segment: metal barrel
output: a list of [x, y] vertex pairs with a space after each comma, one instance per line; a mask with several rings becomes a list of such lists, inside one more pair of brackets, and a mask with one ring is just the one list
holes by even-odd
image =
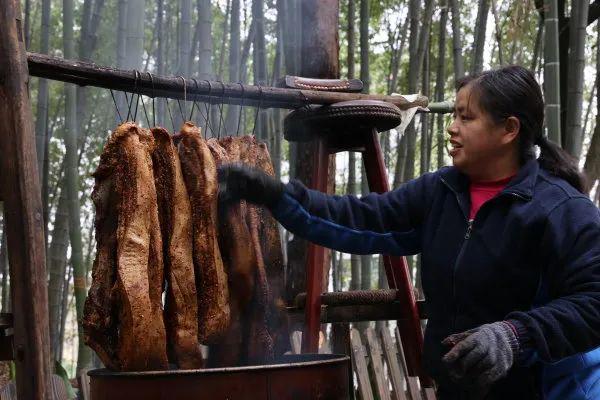
[[103, 369], [89, 371], [92, 400], [133, 400], [137, 399], [152, 400], [311, 400], [345, 400], [349, 398], [349, 374], [350, 362], [348, 356], [329, 354], [302, 354], [298, 355], [285, 355], [275, 363], [267, 365], [209, 369], [132, 372], [115, 372]]

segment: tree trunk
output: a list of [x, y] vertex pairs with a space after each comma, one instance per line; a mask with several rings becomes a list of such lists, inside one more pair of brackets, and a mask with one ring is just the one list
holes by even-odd
[[[163, 38], [164, 32], [163, 26], [164, 14], [164, 0], [157, 0], [156, 30], [157, 32], [157, 44], [155, 57], [156, 61], [156, 70], [159, 75], [165, 75], [164, 50], [164, 42]], [[160, 98], [155, 99], [156, 104], [155, 117], [156, 123], [160, 126], [166, 126], [165, 111], [165, 100]]]
[[222, 35], [221, 48], [219, 52], [219, 60], [217, 73], [216, 75], [218, 80], [223, 80], [223, 74], [225, 51], [227, 46], [227, 42], [229, 26], [229, 22], [231, 10], [231, 0], [227, 0], [225, 12], [223, 20], [222, 30], [221, 28]]
[[[409, 4], [410, 26], [409, 49], [409, 65], [407, 89], [409, 94], [417, 93], [420, 64], [419, 66], [419, 59], [418, 49], [419, 43], [419, 9], [421, 5], [420, 0], [410, 0]], [[402, 181], [406, 181], [414, 177], [414, 171], [416, 135], [414, 120], [408, 126], [405, 133], [406, 139], [406, 155], [405, 164], [403, 170], [403, 174]], [[399, 157], [403, 152], [398, 152]]]
[[198, 67], [199, 79], [213, 79], [212, 56], [213, 51], [212, 46], [211, 25], [212, 27], [212, 13], [210, 0], [198, 0], [197, 6], [198, 10], [198, 17], [201, 22], [201, 26], [199, 38], [200, 39], [199, 48], [199, 65]]
[[[213, 49], [212, 38], [212, 17], [211, 0], [198, 0], [197, 5], [197, 12], [200, 23], [199, 46], [198, 80], [213, 80], [214, 76], [212, 64]], [[213, 124], [211, 121], [210, 126], [210, 131], [208, 124], [200, 124], [206, 137], [212, 136], [216, 133], [212, 129]]]
[[[39, 83], [37, 97], [36, 126], [36, 149], [38, 165], [38, 172], [41, 183], [43, 176], [43, 157], [45, 149], [45, 137], [47, 133], [48, 111], [48, 80], [40, 78]], [[40, 54], [48, 54], [49, 48], [49, 35], [50, 13], [51, 0], [42, 0], [42, 13], [40, 39]]]
[[369, 93], [370, 85], [369, 56], [369, 0], [360, 0], [360, 74], [360, 78], [363, 83], [363, 93]]
[[[240, 34], [240, 0], [232, 0], [231, 9], [230, 37], [229, 56], [229, 82], [238, 82], [240, 78], [239, 69], [240, 71], [240, 53], [241, 49]], [[226, 117], [226, 129], [228, 134], [236, 134], [237, 126], [240, 110], [240, 106], [229, 105]], [[279, 20], [279, 12], [278, 14], [278, 22]], [[279, 0], [278, 4], [282, 2]]]
[[[126, 0], [118, 0], [118, 18], [116, 44], [116, 57], [117, 67], [122, 68], [126, 68], [126, 43], [128, 24], [128, 18], [127, 13], [128, 9]], [[123, 93], [116, 93], [118, 110], [123, 118], [125, 118], [127, 113], [125, 97]], [[119, 123], [124, 122], [119, 119], [118, 113], [116, 113], [115, 120]]]
[[[360, 285], [361, 289], [366, 290], [370, 290], [372, 287], [371, 281], [372, 267], [372, 255], [360, 255], [361, 271], [361, 280]], [[370, 192], [367, 181], [367, 177], [364, 165], [364, 163], [361, 163], [361, 194], [366, 195]]]
[[568, 86], [566, 133], [566, 150], [577, 159], [580, 157], [583, 137], [582, 123], [581, 119], [582, 111], [585, 57], [586, 29], [587, 25], [589, 0], [573, 0], [571, 9], [569, 47]]
[[189, 72], [191, 48], [192, 22], [192, 0], [179, 0], [180, 8], [180, 24], [178, 46], [179, 58], [179, 64], [177, 70], [177, 74], [185, 77], [189, 76]]
[[[263, 0], [252, 0], [252, 14], [255, 24], [256, 34], [254, 38], [254, 53], [253, 51], [254, 64], [256, 73], [254, 77], [255, 85], [265, 86], [267, 83], [267, 70], [266, 59], [265, 36], [264, 4]], [[261, 108], [258, 113], [256, 124], [256, 134], [258, 139], [262, 141], [268, 141], [266, 110]]]
[[[72, 277], [73, 271], [72, 265], [68, 262], [67, 269], [67, 273], [63, 280], [61, 292], [61, 310], [59, 337], [64, 339], [65, 327], [66, 319], [68, 311], [70, 287], [70, 282]], [[58, 355], [58, 359], [61, 360], [63, 356], [64, 342], [63, 340], [59, 341]], [[94, 354], [92, 354], [92, 359], [94, 358]]]
[[[317, 78], [339, 78], [339, 40], [338, 35], [339, 5], [337, 0], [306, 0], [300, 3], [301, 11], [300, 15], [296, 14], [296, 22], [301, 15], [301, 24], [302, 31], [301, 64], [299, 75]], [[289, 272], [287, 294], [289, 300], [293, 299], [298, 293], [306, 289], [305, 274], [306, 241], [295, 236], [288, 246], [288, 268]], [[295, 151], [295, 164], [293, 168], [296, 178], [306, 183], [310, 182], [313, 173], [312, 156], [315, 152], [314, 146], [310, 143], [297, 143]], [[335, 164], [330, 161], [328, 187], [332, 188]], [[329, 265], [326, 255], [325, 266]]]
[[[348, 0], [347, 33], [347, 40], [348, 44], [347, 53], [348, 75], [348, 79], [354, 79], [355, 75], [355, 53], [356, 49], [355, 34], [355, 0]], [[347, 194], [352, 195], [357, 195], [356, 174], [356, 152], [348, 152], [348, 169]], [[350, 286], [350, 290], [360, 290], [360, 256], [351, 253], [350, 258], [351, 269]]]
[[[445, 85], [446, 79], [445, 75], [446, 69], [446, 62], [445, 58], [446, 54], [446, 35], [448, 12], [447, 4], [442, 0], [439, 28], [438, 50], [436, 80], [435, 97], [436, 101], [440, 102], [444, 100]], [[437, 116], [437, 168], [441, 168], [444, 164], [444, 138], [445, 134], [444, 119], [444, 115], [440, 113]]]
[[496, 0], [491, 0], [492, 11], [495, 23], [495, 33], [496, 41], [498, 48], [498, 63], [502, 66], [504, 63], [502, 47], [502, 31], [497, 7]]
[[[191, 55], [192, 16], [192, 0], [179, 0], [179, 31], [177, 43], [178, 57], [178, 63], [176, 71], [176, 75], [180, 76], [184, 78], [190, 75], [189, 71]], [[179, 101], [175, 109], [176, 110], [172, 115], [176, 129], [180, 127], [187, 118], [187, 101]]]
[[483, 69], [483, 54], [485, 43], [487, 23], [490, 5], [490, 0], [479, 0], [477, 18], [475, 27], [474, 38], [471, 66], [471, 74], [475, 74], [481, 72]]
[[544, 19], [540, 16], [539, 20], [534, 49], [533, 57], [530, 69], [535, 72], [538, 68], [538, 63], [539, 63], [542, 39], [544, 35]]
[[[428, 113], [422, 113], [420, 117], [421, 127], [420, 159], [420, 174], [422, 175], [428, 172], [429, 168], [429, 144], [430, 140], [429, 135], [429, 117]], [[430, 88], [429, 59], [429, 54], [426, 54], [423, 65], [422, 88], [422, 93], [429, 97]]]
[[28, 51], [30, 47], [31, 35], [31, 0], [25, 0], [25, 7], [24, 11], [25, 17], [24, 25], [23, 29], [25, 37], [25, 46]]
[[[279, 179], [281, 175], [282, 147], [283, 127], [282, 110], [277, 108], [271, 110], [273, 123], [272, 136], [271, 134], [269, 147], [274, 167], [275, 176]], [[278, 10], [276, 25], [276, 50], [274, 60], [272, 76], [270, 84], [274, 86], [281, 76], [284, 67], [283, 60], [284, 53], [283, 46], [283, 25], [281, 15]], [[281, 1], [277, 1], [279, 6]]]
[[463, 48], [461, 37], [460, 16], [460, 11], [459, 0], [449, 0], [449, 5], [452, 11], [452, 20], [453, 42], [453, 55], [454, 77], [455, 81], [463, 77], [464, 75], [464, 60], [462, 52]]
[[49, 303], [50, 340], [52, 360], [58, 360], [60, 344], [63, 338], [59, 334], [60, 330], [63, 288], [67, 263], [67, 255], [69, 234], [68, 225], [68, 202], [65, 184], [61, 184], [61, 191], [55, 216], [51, 243], [47, 255], [48, 259], [47, 262], [49, 274], [48, 294]]
[[[347, 194], [352, 195], [356, 195], [357, 191], [356, 186], [356, 152], [349, 152], [348, 173], [347, 190]], [[351, 267], [351, 271], [350, 290], [357, 290], [361, 288], [360, 265], [360, 256], [351, 253], [350, 257]]]
[[408, 32], [409, 20], [409, 15], [407, 14], [405, 21], [402, 26], [400, 36], [399, 46], [393, 51], [391, 64], [390, 69], [390, 75], [391, 77], [389, 81], [387, 94], [391, 94], [397, 90], [397, 85], [400, 63], [405, 46], [406, 38]]
[[562, 142], [561, 133], [561, 82], [560, 73], [558, 15], [557, 0], [544, 0], [545, 16], [544, 73], [544, 90], [546, 121], [549, 139], [560, 146]]
[[[65, 104], [66, 108], [65, 125], [65, 163], [65, 173], [68, 202], [69, 226], [69, 232], [71, 247], [71, 257], [74, 269], [74, 276], [78, 283], [75, 287], [77, 322], [79, 342], [77, 368], [78, 372], [90, 365], [91, 351], [84, 343], [81, 322], [83, 315], [83, 307], [86, 295], [86, 277], [82, 257], [82, 248], [80, 214], [79, 191], [78, 153], [77, 136], [78, 126], [76, 116], [76, 90], [73, 84], [65, 84]], [[64, 52], [65, 58], [70, 59], [74, 56], [73, 19], [73, 0], [63, 0], [63, 30]]]
[[[424, 13], [421, 22], [421, 27], [418, 31], [417, 53], [411, 52], [410, 59], [408, 77], [408, 83], [409, 93], [416, 93], [417, 91], [419, 76], [422, 68], [429, 39], [429, 29], [432, 17], [433, 9], [433, 0], [426, 0]], [[414, 178], [415, 174], [416, 133], [414, 121], [409, 124], [406, 131], [407, 142], [406, 164], [404, 168], [404, 182]], [[418, 11], [415, 7], [419, 5], [419, 1], [415, 2], [411, 1], [410, 6], [409, 13], [411, 13], [411, 45], [413, 40], [413, 36], [413, 26], [417, 35], [417, 31], [415, 16]]]
[[[584, 171], [589, 181], [590, 188], [592, 188], [594, 182], [600, 178], [600, 90], [596, 90], [596, 117], [595, 126], [585, 162]], [[600, 82], [600, 24], [598, 24], [597, 29], [598, 35], [598, 39], [596, 47], [596, 79], [595, 86], [597, 87]], [[596, 188], [596, 193], [600, 192], [600, 187]]]
[[[46, 146], [48, 131], [48, 81], [45, 79], [40, 79], [38, 88], [37, 97], [36, 126], [35, 124], [37, 162], [39, 178], [42, 184], [42, 188], [47, 187], [47, 175], [44, 171], [44, 158], [46, 151]], [[49, 30], [51, 10], [51, 0], [42, 0], [42, 10], [40, 40], [40, 54], [48, 54], [49, 48]], [[46, 249], [47, 247], [47, 236], [48, 219], [47, 199], [43, 192], [42, 196], [44, 212], [44, 226]]]

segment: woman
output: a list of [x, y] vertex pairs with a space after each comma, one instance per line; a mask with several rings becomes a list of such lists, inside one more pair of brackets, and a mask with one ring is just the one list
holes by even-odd
[[[543, 136], [544, 105], [540, 88], [531, 72], [521, 67], [511, 66], [468, 77], [458, 84], [454, 119], [449, 129], [453, 165], [422, 176], [389, 193], [363, 196], [331, 196], [307, 189], [299, 182], [293, 181], [286, 185], [256, 171], [237, 165], [220, 169], [221, 192], [225, 201], [243, 199], [267, 206], [279, 222], [288, 230], [315, 243], [344, 252], [361, 254], [382, 253], [396, 255], [422, 254], [422, 281], [429, 318], [425, 334], [424, 365], [437, 384], [439, 399], [523, 399], [538, 398], [561, 399], [600, 399], [600, 218], [598, 210], [585, 194], [585, 185], [573, 159]], [[540, 155], [537, 159], [535, 146], [539, 146]]]

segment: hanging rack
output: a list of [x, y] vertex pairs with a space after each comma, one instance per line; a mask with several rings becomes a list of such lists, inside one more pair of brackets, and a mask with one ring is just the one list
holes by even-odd
[[[153, 79], [143, 76], [137, 78], [136, 94], [176, 99], [182, 99], [188, 94], [195, 97], [198, 101], [217, 104], [223, 103], [250, 106], [260, 106], [264, 108], [283, 108], [292, 109], [310, 104], [331, 104], [343, 101], [356, 100], [379, 100], [394, 104], [401, 109], [411, 108], [415, 106], [428, 107], [430, 112], [443, 113], [452, 112], [453, 102], [429, 103], [427, 97], [418, 95], [415, 101], [409, 101], [401, 96], [394, 96], [292, 89], [264, 86], [245, 85], [237, 83], [223, 83], [223, 93], [212, 93], [213, 86], [221, 83], [214, 81], [202, 81], [194, 88], [188, 87], [184, 96], [184, 86], [181, 77], [153, 75]], [[27, 53], [29, 71], [30, 75], [85, 86], [92, 86], [128, 92], [132, 92], [136, 84], [136, 75], [134, 71], [96, 65], [92, 63], [65, 59], [36, 53]]]

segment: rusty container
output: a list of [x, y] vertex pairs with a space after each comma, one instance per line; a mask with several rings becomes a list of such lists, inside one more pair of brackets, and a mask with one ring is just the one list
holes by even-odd
[[349, 396], [349, 357], [340, 355], [324, 354], [302, 354], [298, 355], [286, 355], [276, 362], [268, 365], [210, 369], [136, 372], [115, 372], [103, 369], [89, 371], [92, 400], [133, 400], [137, 399], [150, 400], [336, 400], [347, 400]]

